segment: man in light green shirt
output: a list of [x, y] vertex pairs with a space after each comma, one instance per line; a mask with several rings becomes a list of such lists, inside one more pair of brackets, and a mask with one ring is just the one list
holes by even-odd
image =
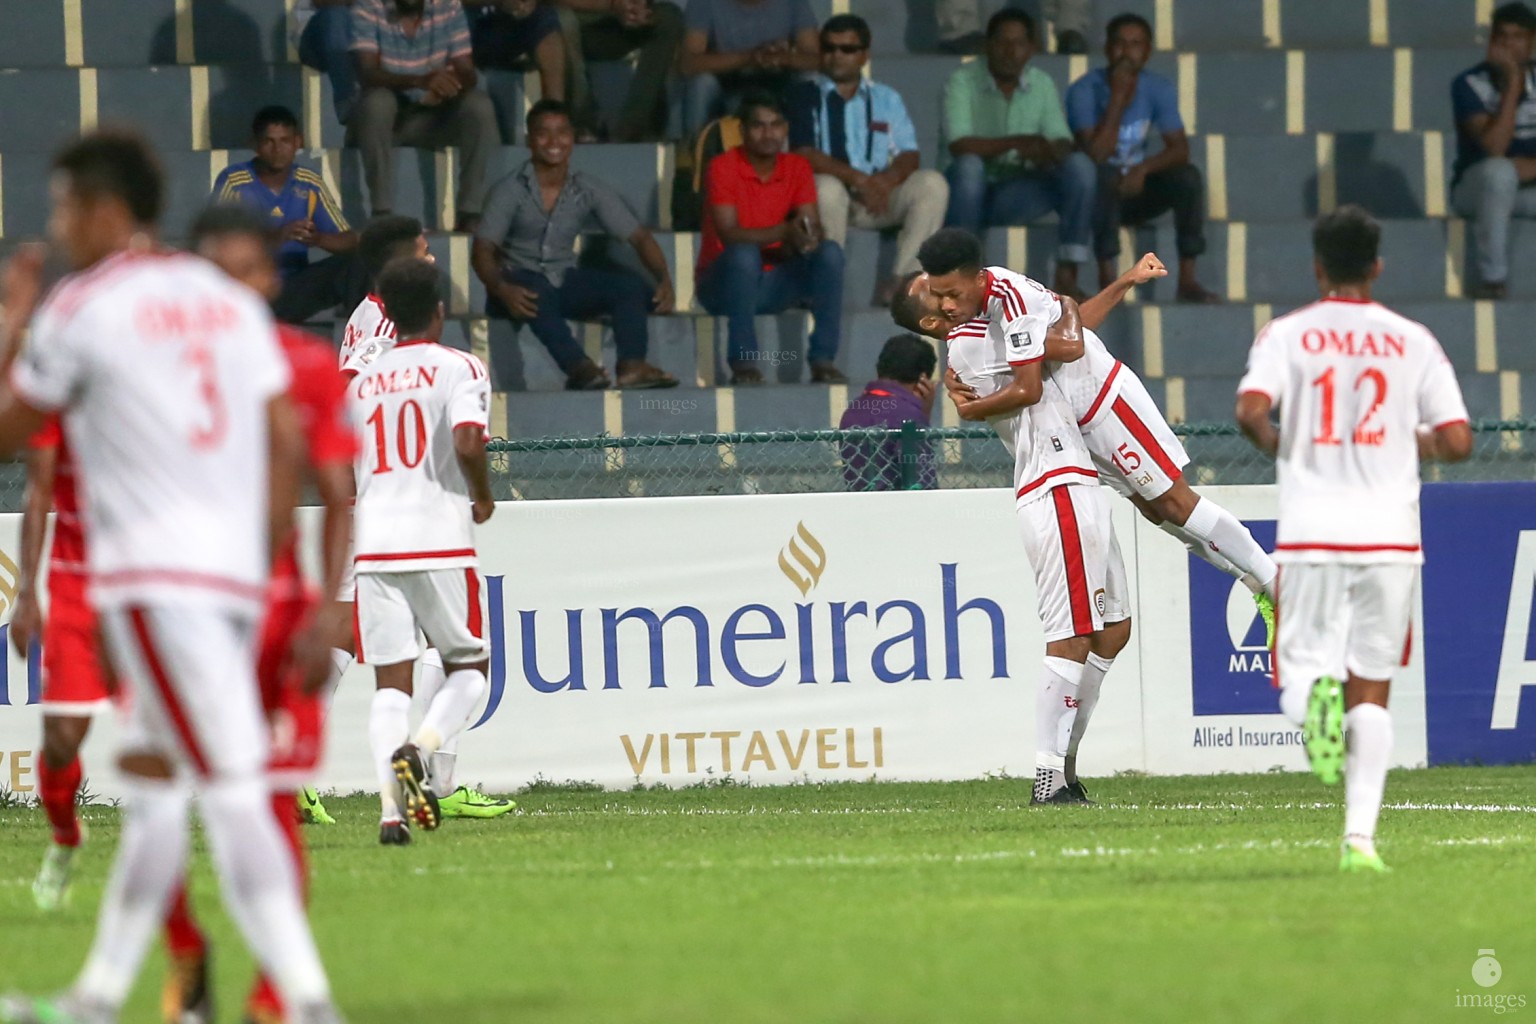
[[1025, 224], [1055, 210], [1060, 218], [1060, 240], [1054, 286], [1058, 292], [1078, 297], [1077, 265], [1089, 259], [1097, 170], [1092, 160], [1075, 148], [1058, 93], [1047, 73], [1027, 66], [1036, 49], [1034, 20], [1014, 7], [998, 11], [988, 23], [985, 58], [959, 67], [946, 82], [944, 135], [949, 163], [950, 200], [946, 224], [979, 233], [987, 226]]

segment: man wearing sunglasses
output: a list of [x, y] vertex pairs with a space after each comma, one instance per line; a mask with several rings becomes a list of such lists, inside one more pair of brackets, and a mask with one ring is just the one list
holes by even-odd
[[919, 170], [920, 152], [915, 130], [900, 94], [890, 87], [867, 80], [862, 73], [869, 59], [871, 32], [864, 18], [844, 13], [827, 20], [820, 33], [820, 72], [813, 80], [797, 83], [789, 99], [790, 149], [808, 160], [815, 174], [818, 206], [826, 238], [846, 248], [847, 225], [872, 229], [900, 228], [892, 275], [878, 284], [873, 300], [876, 305], [887, 305], [900, 277], [917, 270], [917, 247], [941, 227], [950, 194], [946, 179], [934, 170]]

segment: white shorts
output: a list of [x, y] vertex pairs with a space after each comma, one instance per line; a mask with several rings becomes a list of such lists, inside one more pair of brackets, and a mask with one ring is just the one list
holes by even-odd
[[1019, 528], [1036, 579], [1038, 610], [1047, 643], [1097, 632], [1107, 622], [1117, 622], [1127, 617], [1125, 569], [1111, 524], [1107, 492], [1097, 486], [1065, 485], [1017, 508]]
[[356, 577], [355, 564], [349, 559], [345, 567], [343, 577], [338, 589], [336, 600], [341, 603], [354, 603], [356, 599]]
[[236, 780], [265, 776], [270, 736], [256, 681], [256, 621], [229, 612], [186, 605], [111, 608], [100, 612], [103, 635], [114, 667], [128, 694], [121, 750], [155, 752], [202, 779]]
[[1278, 583], [1277, 656], [1277, 684], [1310, 684], [1324, 675], [1343, 680], [1349, 673], [1368, 680], [1389, 680], [1397, 668], [1407, 664], [1414, 591], [1420, 566], [1412, 564], [1318, 564], [1294, 563], [1282, 565]]
[[356, 610], [358, 643], [357, 658], [361, 664], [390, 665], [415, 660], [422, 651], [417, 639], [418, 626], [448, 665], [479, 662], [489, 657], [486, 622], [484, 579], [475, 567], [405, 572], [358, 574]]
[[1102, 481], [1123, 496], [1137, 495], [1146, 500], [1154, 500], [1168, 491], [1179, 478], [1190, 460], [1181, 443], [1171, 429], [1140, 379], [1126, 371], [1119, 394], [1094, 426], [1082, 434]]

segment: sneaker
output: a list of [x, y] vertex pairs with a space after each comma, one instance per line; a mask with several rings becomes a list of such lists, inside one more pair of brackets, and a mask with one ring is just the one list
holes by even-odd
[[1271, 651], [1275, 649], [1276, 635], [1276, 608], [1273, 597], [1261, 590], [1253, 595], [1254, 600], [1263, 619], [1266, 627], [1266, 647]]
[[1342, 873], [1388, 873], [1391, 869], [1385, 865], [1380, 856], [1375, 850], [1360, 847], [1347, 840], [1343, 843], [1339, 868]]
[[212, 988], [209, 983], [209, 956], [206, 951], [200, 955], [169, 956], [169, 969], [162, 991], [162, 1019], [165, 1024], [213, 1024]]
[[1345, 745], [1343, 725], [1343, 688], [1338, 680], [1325, 676], [1315, 681], [1310, 692], [1303, 729], [1303, 740], [1312, 771], [1327, 785], [1336, 785], [1341, 779], [1345, 754]]
[[74, 860], [85, 839], [83, 824], [81, 825], [81, 846], [68, 847], [50, 843], [42, 864], [32, 886], [34, 901], [39, 910], [45, 912], [57, 911], [67, 904]]
[[426, 782], [427, 774], [419, 748], [414, 743], [408, 743], [395, 751], [391, 760], [404, 800], [406, 812], [423, 830], [435, 830], [442, 821], [438, 798], [434, 795]]
[[410, 845], [412, 839], [409, 827], [401, 820], [382, 821], [380, 825], [379, 841], [381, 845]]
[[1076, 796], [1065, 781], [1063, 773], [1059, 770], [1038, 767], [1030, 805], [1049, 804], [1065, 804], [1082, 803], [1086, 799]]
[[1043, 798], [1032, 794], [1031, 805], [1054, 804], [1065, 804], [1090, 805], [1095, 803], [1076, 791], [1073, 785], [1067, 785], [1056, 790], [1048, 796]]
[[69, 994], [54, 998], [30, 997], [13, 994], [0, 998], [0, 1024], [117, 1024], [118, 1014], [113, 1008]]
[[448, 795], [439, 799], [440, 814], [444, 818], [493, 818], [509, 813], [517, 807], [516, 802], [510, 799], [489, 797], [473, 787], [461, 785]]
[[1075, 802], [1086, 804], [1093, 804], [1096, 802], [1091, 800], [1085, 785], [1079, 780], [1074, 780], [1066, 786], [1067, 790], [1071, 792], [1076, 799]]
[[306, 824], [319, 825], [335, 825], [336, 821], [325, 809], [317, 791], [314, 787], [307, 786], [300, 789], [297, 799], [297, 803], [302, 822]]

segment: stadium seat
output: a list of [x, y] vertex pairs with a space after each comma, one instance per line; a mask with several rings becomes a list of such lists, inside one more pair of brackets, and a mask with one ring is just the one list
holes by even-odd
[[[126, 4], [118, 0], [80, 0], [84, 64], [88, 67], [139, 67], [152, 64], [174, 64], [178, 60], [175, 22], [176, 0], [141, 0]], [[16, 0], [22, 4], [31, 4], [38, 0]]]
[[1281, 40], [1270, 43], [1288, 48], [1310, 50], [1333, 47], [1353, 50], [1372, 46], [1370, 9], [1367, 3], [1340, 3], [1336, 0], [1284, 0], [1279, 6]]
[[63, 142], [78, 132], [81, 124], [81, 75], [79, 71], [63, 69], [26, 69], [0, 73], [0, 109], [8, 111], [26, 111], [26, 116], [8, 116], [0, 144], [6, 159], [17, 153], [51, 153]]
[[1173, 38], [1176, 49], [1193, 51], [1259, 49], [1268, 44], [1263, 25], [1262, 5], [1257, 3], [1233, 3], [1228, 0], [1177, 0], [1173, 12]]
[[1163, 367], [1166, 375], [1189, 378], [1230, 377], [1244, 373], [1247, 354], [1255, 333], [1252, 307], [1245, 304], [1231, 304], [1218, 307], [1172, 305], [1163, 307], [1160, 312], [1162, 323]]
[[[5, 199], [0, 208], [0, 235], [10, 242], [43, 237], [46, 233], [50, 206], [49, 189], [51, 154], [44, 152], [7, 152], [0, 159], [0, 194]], [[0, 90], [5, 79], [0, 75]]]
[[[248, 149], [251, 137], [250, 126], [255, 113], [263, 106], [280, 103], [299, 116], [302, 130], [305, 105], [304, 100], [303, 69], [297, 64], [239, 64], [216, 64], [208, 68], [208, 108], [209, 146], [218, 149]], [[320, 146], [321, 142], [305, 140], [312, 146]]]
[[1390, 50], [1325, 51], [1305, 52], [1305, 108], [1304, 131], [1369, 132], [1393, 125], [1394, 57]]
[[1287, 128], [1286, 54], [1278, 52], [1230, 52], [1202, 53], [1196, 61], [1196, 129], [1202, 132], [1284, 134]]
[[194, 62], [211, 64], [234, 63], [282, 63], [288, 60], [288, 25], [286, 0], [199, 0], [191, 6], [194, 55]]
[[[1486, 27], [1480, 27], [1477, 0], [1387, 0], [1387, 19], [1389, 44], [1395, 47], [1431, 47], [1479, 45], [1486, 36]], [[1366, 6], [1361, 4], [1336, 5], [1337, 7]], [[1285, 0], [1287, 6], [1297, 0]]]
[[1422, 324], [1435, 334], [1458, 374], [1471, 374], [1479, 371], [1477, 317], [1473, 302], [1405, 302], [1392, 307], [1400, 314]]
[[[1536, 345], [1531, 345], [1531, 324], [1536, 321], [1536, 302], [1505, 301], [1491, 304], [1496, 332], [1496, 364], [1499, 369], [1520, 371], [1527, 374], [1536, 373]], [[1536, 406], [1532, 406], [1529, 411], [1536, 414]]]
[[1453, 132], [1451, 101], [1451, 85], [1454, 78], [1484, 60], [1484, 48], [1468, 46], [1454, 49], [1432, 48], [1415, 49], [1411, 51], [1412, 74], [1411, 79], [1411, 108], [1412, 128]]
[[0, 68], [63, 68], [68, 62], [63, 4], [56, 0], [0, 0], [0, 20], [6, 27], [6, 31], [0, 34]]

